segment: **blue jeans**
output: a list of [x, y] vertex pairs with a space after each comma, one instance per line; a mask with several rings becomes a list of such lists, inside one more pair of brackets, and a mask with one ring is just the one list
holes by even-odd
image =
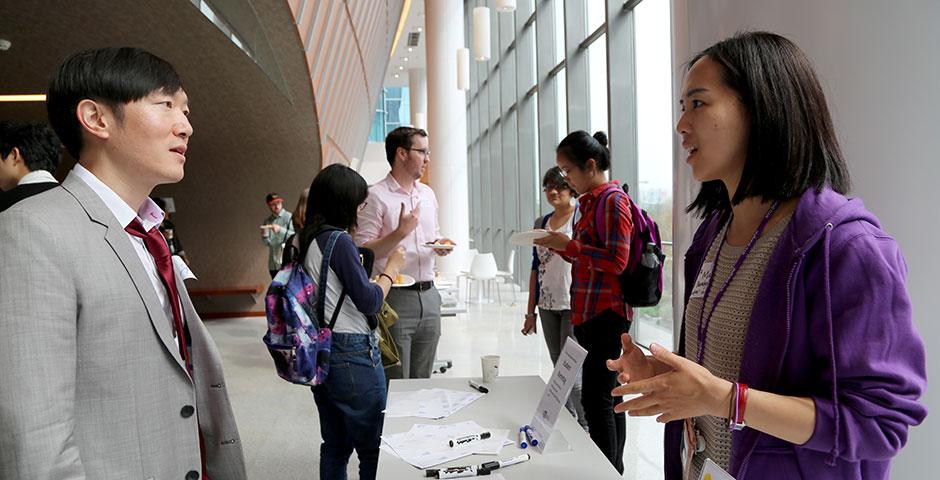
[[330, 362], [330, 370], [325, 383], [312, 389], [319, 414], [323, 442], [320, 451], [320, 478], [326, 480], [346, 480], [348, 460], [354, 448], [360, 460], [359, 472], [361, 480], [374, 480], [376, 476], [381, 434], [387, 397], [384, 372], [376, 335], [333, 333]]

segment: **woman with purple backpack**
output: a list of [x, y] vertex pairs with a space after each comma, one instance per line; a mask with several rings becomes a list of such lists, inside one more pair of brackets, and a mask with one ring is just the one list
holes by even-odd
[[629, 198], [616, 181], [607, 182], [604, 172], [611, 168], [606, 134], [598, 132], [593, 136], [584, 131], [577, 131], [568, 135], [556, 148], [556, 163], [569, 185], [582, 194], [578, 197], [580, 218], [575, 226], [571, 237], [561, 232], [554, 232], [534, 242], [540, 246], [550, 248], [572, 262], [571, 319], [577, 340], [588, 352], [582, 368], [582, 404], [591, 438], [618, 471], [623, 474], [623, 453], [625, 441], [625, 415], [614, 411], [615, 400], [609, 393], [617, 384], [616, 373], [607, 369], [605, 360], [621, 355], [620, 335], [628, 331], [632, 317], [632, 308], [623, 301], [618, 277], [628, 265], [633, 227]]
[[327, 255], [329, 272], [325, 288], [324, 316], [333, 322], [329, 373], [324, 383], [312, 388], [319, 415], [322, 444], [320, 450], [319, 478], [345, 480], [348, 462], [354, 448], [359, 455], [359, 479], [375, 480], [387, 394], [385, 374], [380, 354], [374, 316], [379, 310], [404, 262], [404, 251], [398, 248], [392, 252], [384, 271], [374, 281], [370, 281], [350, 232], [355, 230], [358, 211], [365, 205], [368, 189], [366, 182], [357, 172], [343, 165], [335, 164], [322, 169], [310, 185], [304, 229], [300, 234], [300, 245], [308, 245], [304, 265], [311, 278], [319, 278], [323, 257]]
[[676, 354], [653, 343], [647, 357], [623, 334], [623, 354], [608, 364], [625, 385], [612, 389], [611, 395], [640, 395], [615, 408], [632, 416], [655, 416], [665, 424], [665, 478], [697, 478], [709, 459], [738, 479], [889, 479], [891, 460], [906, 443], [909, 428], [922, 422], [928, 412], [919, 400], [926, 387], [925, 345], [913, 326], [911, 304], [906, 288], [907, 267], [896, 242], [881, 229], [878, 219], [857, 200], [846, 197], [850, 182], [823, 91], [806, 55], [790, 40], [768, 32], [743, 33], [715, 44], [692, 58], [680, 99], [683, 113], [676, 127], [700, 192], [688, 209], [704, 218], [685, 256], [685, 313]]

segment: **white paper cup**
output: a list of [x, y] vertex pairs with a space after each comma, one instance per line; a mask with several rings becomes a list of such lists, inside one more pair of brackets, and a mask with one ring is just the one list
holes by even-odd
[[500, 355], [485, 355], [481, 357], [482, 371], [482, 381], [485, 383], [491, 382], [495, 380], [499, 373], [499, 365]]

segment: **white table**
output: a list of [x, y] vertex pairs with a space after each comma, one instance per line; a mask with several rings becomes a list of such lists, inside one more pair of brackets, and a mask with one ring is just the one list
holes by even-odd
[[[501, 474], [507, 479], [563, 480], [567, 479], [588, 480], [617, 479], [621, 477], [606, 458], [568, 412], [563, 407], [555, 428], [572, 448], [569, 452], [542, 454], [533, 448], [521, 449], [516, 444], [504, 446], [497, 458], [506, 459], [527, 452], [533, 457], [530, 461], [494, 471]], [[538, 376], [504, 376], [485, 386], [491, 390], [485, 396], [447, 418], [436, 420], [413, 417], [385, 418], [383, 434], [393, 434], [407, 432], [415, 423], [438, 424], [448, 424], [472, 420], [484, 427], [509, 429], [511, 439], [515, 442], [515, 433], [521, 425], [529, 423], [545, 387], [544, 381]], [[472, 391], [468, 384], [468, 378], [434, 378], [424, 379], [391, 380], [390, 392], [412, 391], [427, 388], [443, 388]], [[379, 458], [377, 478], [392, 480], [425, 478], [425, 471], [418, 469], [398, 458], [382, 451]], [[472, 455], [431, 468], [464, 465], [477, 465], [494, 459], [494, 456]]]

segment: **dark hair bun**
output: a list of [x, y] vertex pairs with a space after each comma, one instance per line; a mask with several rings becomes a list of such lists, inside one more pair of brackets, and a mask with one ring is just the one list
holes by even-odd
[[596, 131], [598, 132], [594, 133], [593, 138], [602, 146], [606, 147], [608, 144], [608, 138], [606, 134], [602, 131]]

